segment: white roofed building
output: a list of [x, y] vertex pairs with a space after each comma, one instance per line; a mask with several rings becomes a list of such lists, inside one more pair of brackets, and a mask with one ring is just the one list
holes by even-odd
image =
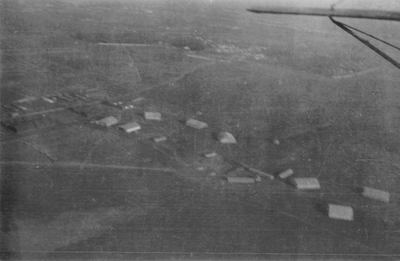
[[127, 133], [135, 132], [140, 130], [141, 128], [141, 127], [138, 123], [134, 122], [130, 122], [132, 123], [128, 123], [120, 126], [117, 128], [124, 131]]
[[236, 140], [232, 134], [228, 132], [222, 132], [218, 134], [218, 139], [221, 143], [230, 144], [236, 144]]
[[112, 116], [107, 116], [109, 117], [106, 117], [102, 119], [95, 121], [94, 122], [94, 123], [102, 126], [109, 127], [118, 123], [118, 119], [116, 119], [116, 118]]
[[144, 112], [144, 118], [147, 120], [155, 120], [160, 121], [161, 119], [161, 113], [157, 112]]
[[203, 129], [208, 127], [207, 123], [202, 122], [194, 119], [189, 119], [186, 121], [186, 125], [193, 128], [198, 129]]
[[293, 178], [292, 180], [291, 178], [291, 183], [298, 189], [320, 189], [320, 185], [318, 180], [315, 178]]

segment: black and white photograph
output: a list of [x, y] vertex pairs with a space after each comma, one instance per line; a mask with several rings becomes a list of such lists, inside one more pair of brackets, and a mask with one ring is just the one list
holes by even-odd
[[0, 0], [0, 260], [197, 260], [331, 260], [400, 260], [400, 1], [396, 0]]

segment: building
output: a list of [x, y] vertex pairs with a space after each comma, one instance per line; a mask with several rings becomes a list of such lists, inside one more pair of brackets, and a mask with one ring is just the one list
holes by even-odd
[[284, 179], [294, 174], [293, 170], [292, 169], [288, 169], [284, 171], [280, 173], [279, 172], [279, 177], [282, 179]]
[[141, 127], [138, 123], [134, 122], [130, 122], [132, 123], [128, 123], [120, 126], [117, 128], [124, 131], [127, 133], [135, 132], [140, 130], [141, 128]]
[[215, 152], [210, 152], [212, 153], [208, 153], [204, 154], [204, 157], [208, 158], [212, 158], [217, 156], [219, 155]]
[[364, 187], [363, 190], [362, 195], [371, 199], [382, 201], [388, 203], [389, 201], [390, 194], [388, 192], [380, 190], [367, 187]]
[[95, 121], [95, 123], [102, 126], [109, 127], [118, 123], [118, 121], [115, 117], [111, 116], [107, 116], [109, 117], [106, 117], [100, 120]]
[[186, 125], [193, 128], [198, 129], [203, 129], [208, 127], [207, 123], [202, 122], [194, 119], [189, 119], [186, 121]]
[[291, 183], [298, 189], [320, 189], [320, 185], [317, 179], [315, 178], [293, 178], [292, 180], [291, 178]]
[[147, 120], [155, 120], [160, 121], [161, 119], [161, 113], [157, 112], [144, 112], [144, 118]]
[[230, 144], [236, 144], [236, 140], [232, 134], [228, 132], [222, 132], [218, 134], [218, 139], [221, 143]]
[[354, 218], [354, 213], [352, 208], [348, 206], [344, 206], [331, 204], [328, 204], [328, 216], [331, 218], [345, 220], [352, 221]]

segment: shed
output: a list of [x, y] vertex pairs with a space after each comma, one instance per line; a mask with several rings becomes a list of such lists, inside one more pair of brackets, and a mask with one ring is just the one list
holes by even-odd
[[219, 155], [215, 152], [210, 152], [212, 153], [208, 153], [204, 154], [204, 157], [208, 158], [212, 158], [217, 156]]
[[161, 119], [161, 113], [157, 112], [144, 112], [144, 118], [147, 120], [155, 120], [160, 121]]
[[111, 116], [107, 116], [109, 117], [106, 117], [100, 120], [95, 121], [95, 123], [102, 126], [109, 127], [118, 123], [118, 121], [115, 117]]
[[293, 170], [292, 169], [288, 169], [284, 171], [280, 173], [279, 172], [279, 177], [282, 179], [284, 179], [294, 174]]
[[390, 196], [389, 192], [384, 191], [372, 188], [366, 187], [364, 187], [363, 190], [362, 194], [365, 198], [366, 197], [376, 200], [382, 201], [388, 203], [389, 201], [389, 196]]
[[236, 142], [236, 140], [232, 134], [228, 132], [220, 132], [218, 135], [218, 139], [221, 143], [230, 144], [235, 144]]
[[202, 122], [194, 119], [189, 119], [186, 121], [186, 125], [193, 128], [198, 129], [203, 129], [208, 127], [207, 123]]
[[292, 180], [291, 178], [291, 183], [298, 189], [320, 189], [320, 185], [317, 179], [315, 178], [293, 178]]
[[354, 217], [354, 213], [352, 208], [348, 206], [344, 206], [331, 204], [328, 204], [328, 216], [331, 218], [345, 220], [352, 221]]
[[130, 122], [132, 123], [128, 123], [120, 126], [118, 128], [126, 132], [127, 133], [129, 133], [137, 131], [141, 129], [141, 127], [138, 123], [134, 122]]

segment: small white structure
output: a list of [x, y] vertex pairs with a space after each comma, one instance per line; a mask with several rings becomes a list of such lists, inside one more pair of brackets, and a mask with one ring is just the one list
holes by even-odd
[[135, 107], [132, 105], [125, 105], [125, 107], [124, 105], [122, 109], [125, 110], [132, 109]]
[[218, 154], [214, 152], [209, 153], [205, 154], [204, 153], [204, 157], [208, 158], [212, 158], [218, 156]]
[[167, 137], [165, 136], [159, 136], [161, 137], [156, 137], [155, 136], [154, 141], [158, 143], [159, 142], [166, 141], [167, 139]]
[[112, 101], [106, 101], [105, 104], [115, 107], [121, 110], [127, 110], [134, 109], [134, 105], [131, 104], [126, 102], [120, 101], [116, 101], [110, 102]]
[[292, 169], [288, 169], [284, 171], [279, 174], [279, 177], [282, 179], [284, 179], [294, 174], [293, 170]]
[[227, 181], [230, 183], [241, 183], [248, 184], [255, 183], [255, 179], [250, 177], [227, 177]]
[[36, 100], [36, 98], [34, 97], [26, 97], [21, 99], [20, 99], [13, 102], [14, 103], [25, 103], [30, 102]]
[[352, 208], [348, 206], [343, 206], [339, 205], [329, 204], [328, 207], [328, 216], [331, 218], [345, 220], [352, 221], [354, 218], [354, 213]]
[[155, 120], [160, 121], [161, 119], [161, 113], [157, 112], [144, 112], [144, 118], [147, 120]]
[[384, 191], [367, 187], [364, 187], [363, 190], [362, 194], [365, 198], [366, 197], [376, 200], [382, 201], [388, 203], [390, 195], [389, 192]]
[[25, 107], [19, 105], [13, 104], [12, 103], [13, 106], [19, 109], [24, 111], [28, 111], [29, 110]]
[[120, 126], [118, 128], [126, 132], [127, 133], [135, 132], [140, 130], [141, 128], [141, 127], [138, 123], [134, 122], [130, 122], [132, 123], [128, 123]]
[[115, 117], [111, 116], [107, 116], [109, 117], [106, 117], [100, 120], [95, 121], [94, 123], [102, 126], [109, 127], [118, 123], [118, 121]]
[[298, 189], [320, 189], [320, 185], [317, 179], [315, 178], [293, 178], [292, 180], [291, 178], [291, 183]]
[[194, 119], [189, 119], [186, 121], [186, 125], [193, 128], [198, 129], [203, 129], [208, 127], [207, 123], [202, 122]]
[[43, 96], [42, 99], [46, 102], [50, 103], [54, 103], [54, 101], [53, 100]]
[[145, 98], [141, 97], [134, 99], [133, 102], [136, 103], [140, 102], [145, 100]]
[[221, 143], [230, 144], [236, 144], [236, 140], [232, 134], [228, 132], [222, 132], [218, 134], [218, 138]]

